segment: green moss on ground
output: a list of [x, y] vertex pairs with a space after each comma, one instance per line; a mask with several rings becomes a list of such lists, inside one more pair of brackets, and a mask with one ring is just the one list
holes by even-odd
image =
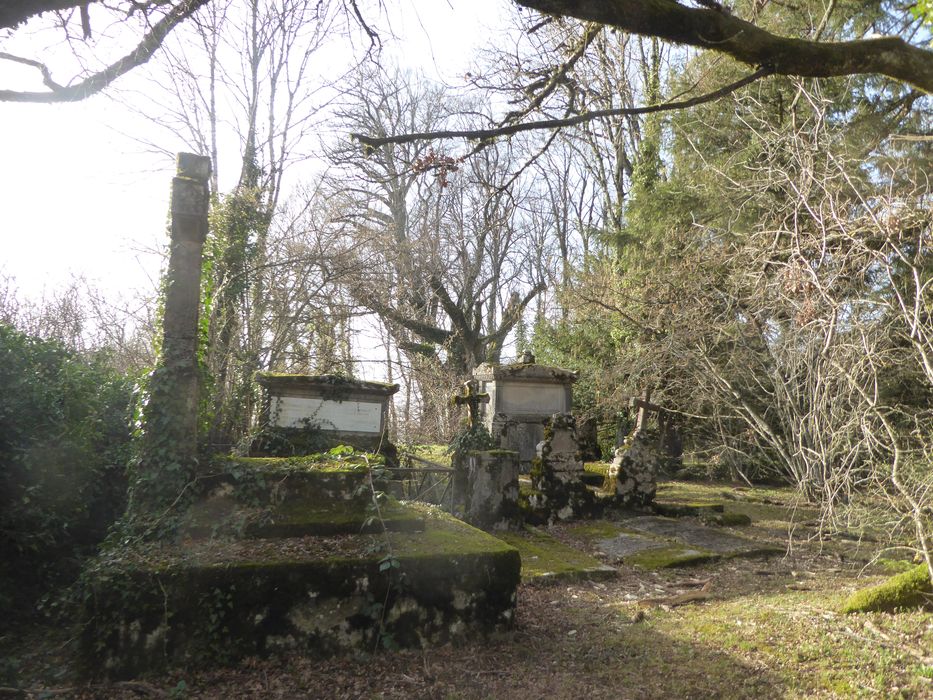
[[653, 505], [654, 509], [658, 514], [670, 517], [680, 517], [703, 516], [715, 513], [722, 513], [725, 506], [721, 503], [715, 503], [700, 501], [690, 502], [680, 501], [658, 500], [656, 499]]
[[534, 528], [526, 528], [522, 531], [496, 533], [497, 537], [516, 548], [520, 552], [522, 563], [522, 581], [531, 581], [551, 578], [555, 580], [585, 580], [600, 579], [614, 576], [617, 572], [593, 557], [577, 549], [567, 546], [546, 533]]
[[933, 587], [926, 564], [921, 564], [906, 572], [899, 574], [876, 586], [858, 591], [848, 598], [842, 607], [842, 613], [871, 612], [886, 612], [898, 609], [933, 606]]
[[875, 566], [882, 573], [890, 575], [898, 574], [913, 570], [915, 566], [914, 561], [903, 559], [893, 559], [884, 557], [880, 557], [873, 562]]
[[703, 514], [700, 516], [704, 523], [709, 524], [723, 526], [743, 526], [750, 525], [752, 521], [751, 517], [745, 513], [733, 512], [726, 512], [724, 513], [715, 513]]

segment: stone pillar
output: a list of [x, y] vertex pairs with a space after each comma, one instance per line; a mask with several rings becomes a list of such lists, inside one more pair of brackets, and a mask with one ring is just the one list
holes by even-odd
[[471, 452], [467, 458], [468, 482], [466, 498], [465, 519], [476, 527], [489, 530], [503, 530], [516, 527], [520, 521], [518, 504], [519, 490], [518, 478], [519, 474], [519, 456], [517, 452], [501, 450]]
[[172, 182], [170, 259], [165, 279], [162, 352], [156, 369], [150, 379], [150, 397], [143, 416], [144, 441], [142, 458], [134, 480], [131, 504], [141, 512], [171, 505], [194, 474], [197, 456], [197, 432], [199, 397], [198, 345], [202, 251], [208, 229], [210, 158], [180, 152], [177, 159], [177, 173]]

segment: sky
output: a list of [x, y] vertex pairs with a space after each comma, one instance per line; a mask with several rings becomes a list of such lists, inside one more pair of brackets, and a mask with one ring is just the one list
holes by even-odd
[[[147, 293], [157, 286], [166, 234], [169, 186], [175, 168], [171, 157], [149, 153], [138, 141], [165, 138], [160, 132], [104, 94], [78, 103], [54, 105], [0, 104], [0, 276], [13, 277], [21, 296], [36, 299], [68, 284], [73, 277], [82, 277], [110, 298], [131, 298], [138, 292]], [[473, 0], [453, 3], [442, 0], [387, 0], [386, 5], [395, 39], [386, 36], [386, 56], [439, 79], [453, 80], [465, 72], [476, 49], [487, 43], [508, 10], [506, 0]], [[6, 62], [0, 61], [0, 87], [16, 83], [22, 74]], [[140, 77], [130, 72], [116, 83], [121, 92], [140, 87]], [[39, 35], [33, 55], [42, 55]]]

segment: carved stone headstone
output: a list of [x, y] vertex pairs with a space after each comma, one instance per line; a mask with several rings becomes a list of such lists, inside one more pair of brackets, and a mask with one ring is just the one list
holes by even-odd
[[314, 445], [308, 444], [308, 450], [313, 452], [340, 444], [347, 444], [362, 450], [379, 451], [394, 458], [395, 450], [387, 438], [387, 425], [389, 401], [398, 390], [398, 385], [350, 379], [333, 375], [292, 375], [268, 373], [258, 373], [255, 380], [266, 390], [265, 421], [271, 433], [280, 436], [298, 449], [295, 453], [302, 453], [302, 436], [313, 436]]
[[538, 456], [534, 461], [531, 472], [532, 487], [534, 491], [529, 500], [533, 508], [547, 512], [551, 519], [565, 520], [591, 514], [595, 506], [595, 497], [582, 480], [584, 469], [576, 436], [574, 417], [568, 413], [556, 413], [550, 419], [544, 433], [544, 439], [538, 447]]
[[614, 494], [622, 506], [648, 506], [654, 499], [657, 488], [657, 476], [660, 466], [659, 454], [648, 435], [642, 431], [635, 431], [626, 445], [617, 449], [607, 475], [606, 490]]

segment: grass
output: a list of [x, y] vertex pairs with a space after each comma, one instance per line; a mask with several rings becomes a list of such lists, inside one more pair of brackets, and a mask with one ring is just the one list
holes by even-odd
[[409, 452], [422, 459], [437, 463], [443, 466], [450, 466], [451, 455], [447, 451], [449, 446], [434, 444], [415, 444], [400, 446], [400, 452]]

